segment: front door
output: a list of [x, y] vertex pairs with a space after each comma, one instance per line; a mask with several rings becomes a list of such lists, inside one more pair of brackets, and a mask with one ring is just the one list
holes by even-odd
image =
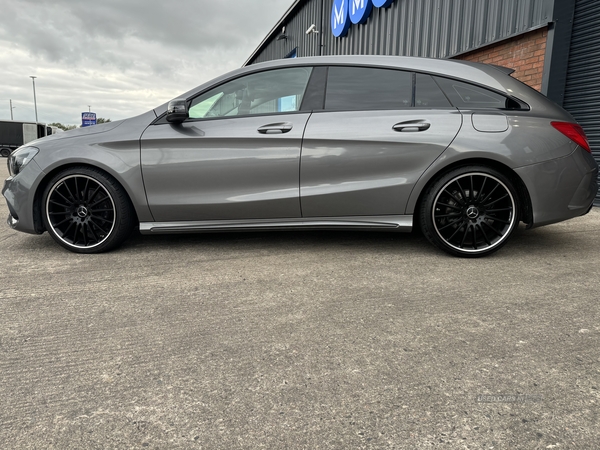
[[299, 191], [300, 150], [304, 129], [310, 114], [298, 111], [311, 71], [310, 67], [275, 70], [249, 75], [223, 84], [190, 100], [190, 118], [181, 124], [157, 123], [146, 130], [141, 138], [142, 168], [149, 205], [156, 222], [242, 219], [300, 218]]

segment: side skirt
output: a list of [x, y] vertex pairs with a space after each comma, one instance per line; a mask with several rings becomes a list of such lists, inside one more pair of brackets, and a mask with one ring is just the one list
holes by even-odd
[[397, 216], [366, 216], [344, 217], [310, 218], [278, 219], [236, 220], [204, 221], [154, 222], [140, 222], [140, 233], [145, 234], [193, 233], [212, 232], [239, 231], [304, 230], [308, 229], [327, 230], [349, 229], [354, 230], [371, 230], [411, 232], [413, 224], [413, 215], [399, 215]]

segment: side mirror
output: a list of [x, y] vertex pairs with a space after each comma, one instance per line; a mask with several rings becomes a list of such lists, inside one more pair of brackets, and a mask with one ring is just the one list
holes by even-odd
[[187, 105], [187, 101], [184, 99], [176, 99], [169, 102], [167, 110], [166, 120], [171, 123], [181, 123], [189, 118], [189, 114]]

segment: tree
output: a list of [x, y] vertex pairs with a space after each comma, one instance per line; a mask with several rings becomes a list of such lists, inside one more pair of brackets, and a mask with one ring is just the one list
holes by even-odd
[[60, 123], [54, 122], [56, 123], [51, 123], [47, 125], [49, 126], [53, 126], [63, 130], [64, 131], [68, 131], [77, 128], [77, 126], [75, 125], [64, 125]]
[[111, 119], [99, 118], [96, 119], [96, 124], [108, 123], [111, 122]]

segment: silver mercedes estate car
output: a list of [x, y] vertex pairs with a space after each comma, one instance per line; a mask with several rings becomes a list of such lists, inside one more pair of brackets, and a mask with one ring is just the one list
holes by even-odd
[[130, 119], [89, 127], [34, 141], [14, 152], [8, 160], [10, 175], [2, 189], [9, 208], [8, 224], [16, 230], [37, 234], [47, 231], [58, 244], [76, 253], [96, 253], [113, 249], [122, 243], [137, 226], [143, 234], [252, 230], [347, 229], [407, 231], [418, 225], [430, 242], [452, 255], [467, 257], [486, 256], [502, 247], [522, 220], [529, 228], [557, 222], [588, 213], [597, 192], [597, 166], [583, 130], [568, 113], [536, 91], [511, 77], [509, 69], [467, 62], [407, 57], [348, 56], [303, 58], [262, 63], [230, 72], [142, 115]]

